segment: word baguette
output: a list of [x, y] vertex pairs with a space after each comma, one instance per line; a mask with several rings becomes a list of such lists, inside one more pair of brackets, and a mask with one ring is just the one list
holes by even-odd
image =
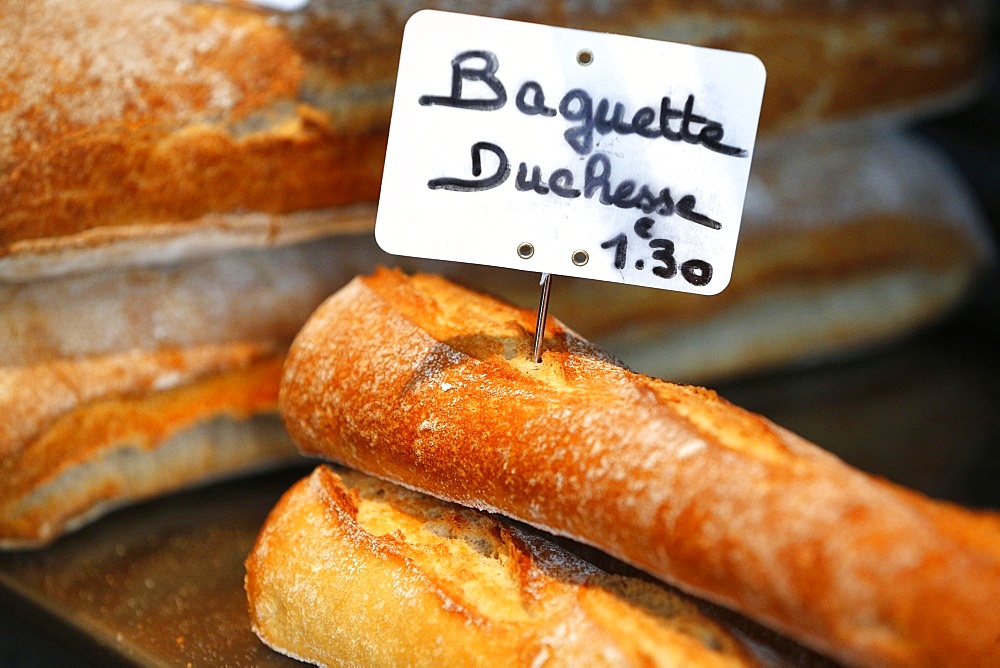
[[[682, 108], [673, 108], [670, 96], [661, 97], [658, 110], [650, 106], [640, 107], [626, 121], [627, 112], [624, 104], [603, 98], [596, 103], [588, 91], [576, 87], [564, 94], [557, 108], [546, 106], [543, 86], [536, 81], [526, 81], [520, 88], [515, 99], [516, 108], [524, 114], [551, 117], [558, 115], [575, 125], [563, 132], [566, 141], [578, 154], [587, 155], [593, 150], [595, 133], [625, 135], [635, 134], [648, 139], [662, 138], [670, 141], [701, 145], [710, 150], [727, 156], [747, 157], [748, 150], [721, 142], [726, 133], [723, 124], [695, 112], [695, 95], [689, 94]], [[438, 105], [485, 111], [501, 109], [508, 101], [506, 88], [496, 75], [499, 65], [498, 56], [487, 50], [470, 50], [459, 54], [451, 61], [452, 75], [450, 94], [445, 96], [421, 95], [418, 102], [423, 106]], [[488, 97], [465, 97], [464, 81], [476, 81], [486, 85], [492, 95]], [[481, 61], [483, 66], [466, 65], [469, 60]]]

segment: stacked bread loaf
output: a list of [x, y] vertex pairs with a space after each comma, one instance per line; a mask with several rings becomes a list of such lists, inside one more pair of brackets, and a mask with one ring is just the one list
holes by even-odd
[[607, 573], [547, 540], [486, 513], [442, 501], [356, 472], [322, 466], [294, 486], [273, 510], [247, 562], [247, 586], [253, 628], [267, 644], [288, 655], [317, 664], [440, 666], [474, 665], [699, 666], [756, 666], [752, 649], [685, 595], [650, 581]]
[[[298, 334], [286, 362], [278, 404], [292, 438], [303, 451], [463, 506], [499, 513], [589, 544], [681, 588], [747, 615], [851, 666], [994, 666], [1000, 659], [1000, 515], [945, 504], [858, 471], [804, 439], [705, 390], [632, 373], [554, 320], [546, 327], [543, 359], [535, 362], [531, 329], [534, 313], [458, 287], [437, 276], [382, 271], [353, 281], [323, 303]], [[436, 665], [434, 657], [450, 656], [452, 662], [540, 665], [551, 648], [553, 665], [670, 665], [674, 646], [692, 646], [662, 637], [644, 647], [628, 632], [640, 624], [630, 613], [616, 613], [614, 640], [565, 607], [557, 590], [580, 583], [566, 570], [541, 583], [530, 574], [546, 562], [542, 555], [494, 556], [494, 568], [475, 568], [453, 548], [463, 541], [479, 544], [474, 530], [444, 519], [455, 511], [442, 506], [415, 514], [410, 524], [381, 521], [385, 511], [370, 508], [378, 494], [347, 491], [319, 471], [274, 509], [248, 562], [247, 588], [256, 631], [273, 647], [322, 664], [345, 660], [345, 652], [362, 666], [399, 663], [400, 652], [412, 651], [419, 665]], [[577, 643], [554, 644], [548, 607], [566, 611], [565, 637], [588, 632], [599, 655], [581, 660]], [[481, 628], [523, 639], [506, 648]], [[398, 622], [381, 625], [389, 610], [403, 611]], [[698, 647], [707, 666], [722, 656]], [[490, 540], [481, 551], [488, 557], [502, 550]], [[375, 641], [368, 625], [387, 631]]]
[[[969, 204], [937, 159], [870, 121], [911, 117], [962, 100], [976, 84], [980, 60], [979, 11], [974, 2], [766, 3], [707, 0], [702, 2], [432, 3], [311, 0], [288, 12], [249, 2], [125, 0], [111, 10], [101, 1], [6, 3], [0, 10], [0, 407], [8, 418], [0, 433], [0, 546], [40, 545], [122, 503], [297, 458], [274, 415], [279, 371], [289, 341], [319, 301], [355, 274], [388, 261], [371, 239], [402, 27], [414, 10], [427, 6], [755, 52], [768, 68], [768, 84], [736, 278], [724, 297], [691, 303], [659, 291], [598, 286], [621, 311], [592, 308], [591, 285], [565, 283], [557, 292], [553, 309], [571, 325], [648, 372], [698, 378], [778, 364], [896, 335], [941, 312], [964, 291], [980, 255]], [[524, 280], [525, 299], [534, 299], [533, 278], [472, 268], [433, 266], [494, 290]], [[813, 137], [812, 129], [862, 125], [870, 131]]]
[[112, 10], [103, 2], [6, 3], [0, 11], [0, 414], [0, 546], [40, 546], [120, 504], [298, 459], [276, 415], [277, 384], [285, 349], [306, 316], [323, 297], [368, 264], [374, 243], [356, 232], [370, 229], [372, 204], [380, 173], [385, 127], [362, 105], [337, 112], [338, 96], [324, 108], [306, 99], [314, 65], [290, 33], [257, 11], [204, 3], [158, 0], [117, 3]]

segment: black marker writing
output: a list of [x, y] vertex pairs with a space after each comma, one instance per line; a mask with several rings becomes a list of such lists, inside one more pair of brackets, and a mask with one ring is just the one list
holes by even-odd
[[[534, 81], [529, 81], [521, 86], [515, 99], [515, 103], [518, 110], [527, 115], [556, 116], [556, 110], [552, 108], [545, 106], [545, 99], [544, 92], [540, 84]], [[529, 104], [527, 97], [531, 92], [531, 100]]]
[[647, 184], [638, 185], [631, 179], [622, 180], [613, 189], [611, 182], [611, 161], [604, 153], [594, 153], [586, 163], [583, 193], [585, 197], [590, 198], [599, 193], [598, 199], [601, 203], [625, 209], [634, 208], [649, 214], [654, 212], [664, 216], [675, 214], [685, 219], [713, 229], [720, 229], [722, 224], [694, 210], [697, 202], [693, 195], [685, 195], [675, 204], [668, 187], [655, 194]]
[[[652, 267], [652, 273], [659, 278], [667, 280], [675, 278], [678, 273], [678, 261], [675, 256], [675, 245], [672, 240], [664, 238], [652, 238], [651, 230], [655, 221], [647, 216], [637, 220], [633, 226], [633, 230], [640, 239], [648, 240], [648, 246], [652, 251], [652, 259], [659, 264]], [[713, 274], [713, 267], [709, 262], [698, 259], [690, 259], [680, 264], [680, 276], [691, 285], [702, 287], [711, 281]], [[620, 271], [625, 269], [630, 251], [629, 238], [626, 233], [622, 232], [600, 244], [602, 249], [614, 249], [613, 266]], [[633, 263], [636, 270], [646, 269], [646, 262], [641, 257]]]
[[713, 275], [713, 269], [711, 264], [703, 260], [693, 259], [685, 262], [681, 265], [681, 275], [691, 284], [697, 286], [705, 286], [710, 282]]
[[615, 252], [614, 267], [620, 270], [625, 268], [627, 257], [627, 244], [628, 238], [624, 233], [620, 233], [615, 237], [606, 241], [601, 243], [601, 247], [605, 249], [615, 247]]
[[650, 231], [655, 222], [652, 218], [644, 217], [637, 220], [633, 227], [633, 229], [637, 236], [643, 239], [652, 239], [652, 234]]
[[652, 258], [660, 262], [664, 266], [655, 266], [652, 270], [655, 275], [661, 278], [671, 278], [676, 275], [677, 268], [674, 256], [674, 245], [673, 241], [666, 239], [652, 239], [649, 243], [649, 247], [655, 249], [652, 254]]
[[[655, 193], [651, 187], [628, 178], [612, 185], [611, 160], [604, 153], [595, 153], [586, 162], [582, 190], [574, 187], [575, 177], [571, 169], [561, 168], [554, 170], [546, 181], [539, 165], [532, 166], [529, 174], [528, 163], [520, 162], [514, 183], [519, 192], [533, 192], [540, 195], [555, 195], [569, 200], [583, 196], [588, 199], [595, 199], [604, 205], [625, 209], [638, 209], [647, 214], [655, 213], [664, 216], [677, 215], [684, 219], [716, 230], [721, 229], [721, 223], [695, 210], [697, 201], [694, 195], [683, 195], [675, 204], [669, 188], [663, 188]], [[506, 153], [497, 145], [486, 142], [476, 142], [471, 148], [473, 176], [480, 177], [482, 170], [482, 151], [486, 150], [494, 154], [498, 161], [498, 167], [492, 175], [484, 178], [468, 179], [441, 177], [428, 181], [428, 188], [468, 192], [477, 192], [492, 189], [504, 183], [512, 171]], [[641, 235], [639, 226], [635, 231]]]
[[543, 181], [540, 167], [536, 165], [532, 168], [531, 180], [527, 179], [527, 163], [521, 162], [519, 167], [515, 182], [516, 189], [523, 192], [531, 190], [538, 194], [546, 194], [550, 192], [564, 198], [575, 198], [581, 196], [581, 191], [572, 187], [574, 182], [574, 176], [570, 170], [563, 168], [552, 171], [547, 184]]
[[[695, 95], [689, 94], [682, 109], [674, 108], [668, 95], [661, 98], [658, 112], [652, 106], [641, 107], [627, 120], [627, 112], [623, 103], [603, 98], [595, 106], [591, 93], [577, 87], [567, 92], [558, 104], [558, 114], [575, 125], [563, 131], [565, 140], [579, 154], [588, 156], [594, 148], [594, 134], [638, 135], [648, 139], [664, 138], [670, 141], [701, 145], [714, 152], [733, 157], [748, 157], [748, 150], [722, 142], [725, 132], [723, 124], [695, 111]], [[470, 50], [458, 54], [451, 62], [452, 74], [450, 96], [421, 95], [418, 99], [421, 106], [441, 105], [474, 110], [493, 111], [505, 106], [507, 99], [506, 89], [498, 77], [499, 60], [493, 52], [485, 50]], [[532, 80], [521, 84], [515, 99], [517, 109], [524, 115], [550, 117], [557, 115], [557, 110], [546, 106], [544, 90], [540, 83]], [[463, 85], [466, 81], [483, 83], [493, 93], [492, 97], [466, 97]], [[466, 64], [471, 60], [482, 60], [481, 68]]]
[[472, 175], [478, 177], [482, 172], [482, 166], [481, 151], [487, 150], [493, 153], [498, 159], [499, 164], [495, 173], [483, 179], [471, 180], [447, 177], [432, 179], [428, 182], [428, 188], [467, 192], [477, 192], [492, 189], [504, 183], [509, 176], [511, 169], [505, 152], [497, 145], [486, 142], [477, 142], [471, 147]]
[[678, 200], [675, 206], [675, 211], [680, 217], [685, 219], [713, 229], [719, 229], [721, 225], [707, 216], [693, 210], [696, 205], [696, 198], [692, 195], [686, 195]]
[[[694, 112], [695, 95], [689, 95], [683, 109], [673, 109], [669, 96], [661, 99], [659, 119], [657, 124], [657, 113], [652, 107], [641, 107], [632, 116], [631, 121], [625, 121], [625, 106], [617, 101], [613, 107], [608, 99], [601, 99], [595, 108], [590, 94], [582, 89], [572, 89], [564, 95], [559, 105], [559, 113], [565, 120], [578, 124], [565, 130], [564, 139], [578, 154], [587, 155], [593, 150], [595, 131], [603, 136], [612, 133], [620, 135], [636, 134], [651, 139], [662, 137], [670, 141], [683, 141], [690, 144], [701, 145], [715, 152], [736, 157], [746, 157], [747, 151], [738, 147], [726, 145], [721, 142], [725, 132], [722, 124]], [[679, 128], [675, 130], [670, 123], [680, 120]], [[696, 133], [692, 126], [701, 126]]]
[[[499, 66], [498, 59], [494, 53], [483, 50], [474, 50], [461, 53], [451, 61], [452, 71], [451, 92], [450, 96], [440, 96], [422, 95], [418, 101], [421, 106], [440, 105], [468, 109], [492, 111], [503, 107], [507, 100], [506, 90], [500, 80], [495, 76]], [[494, 98], [463, 98], [463, 80], [483, 82], [494, 94]], [[481, 59], [486, 64], [478, 69], [464, 66], [465, 62], [471, 59]]]

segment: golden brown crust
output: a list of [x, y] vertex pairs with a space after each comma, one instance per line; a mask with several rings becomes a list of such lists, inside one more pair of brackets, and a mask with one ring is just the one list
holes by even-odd
[[200, 5], [168, 0], [120, 3], [111, 13], [104, 2], [86, 0], [73, 3], [43, 2], [6, 6], [0, 12], [0, 31], [7, 38], [0, 55], [0, 235], [0, 255], [6, 255], [26, 240], [70, 236], [98, 227], [146, 229], [155, 234], [162, 226], [189, 223], [209, 214], [242, 211], [280, 214], [375, 200], [385, 148], [385, 122], [373, 123], [364, 107], [339, 117], [300, 100], [304, 70], [302, 58], [288, 34], [258, 13], [210, 4]]
[[323, 465], [288, 491], [270, 514], [247, 561], [246, 586], [253, 629], [270, 646], [293, 657], [326, 666], [349, 661], [354, 665], [741, 666], [753, 663], [739, 643], [682, 596], [645, 581], [607, 574], [547, 541], [525, 533], [483, 513], [445, 503], [354, 472], [336, 472]]
[[1000, 518], [939, 503], [858, 472], [808, 442], [701, 389], [670, 384], [628, 372], [554, 321], [546, 331], [543, 363], [529, 362], [534, 314], [468, 292], [440, 279], [383, 271], [350, 284], [321, 307], [298, 336], [286, 364], [280, 398], [282, 416], [299, 448], [458, 503], [502, 512], [539, 527], [589, 543], [696, 594], [734, 608], [846, 662], [894, 665], [987, 665], [1000, 661], [1000, 623], [993, 612], [1000, 597]]
[[[153, 234], [163, 225], [196, 221], [213, 213], [245, 210], [280, 215], [306, 208], [320, 209], [376, 199], [386, 142], [381, 133], [361, 133], [333, 138], [325, 120], [301, 108], [276, 135], [240, 138], [206, 124], [177, 132], [164, 128], [127, 129], [127, 137], [120, 131], [89, 131], [86, 137], [68, 138], [52, 154], [26, 156], [9, 169], [2, 191], [0, 241], [7, 250], [28, 239], [74, 236], [93, 227], [140, 226]], [[347, 155], [357, 159], [352, 165], [343, 159]]]
[[294, 458], [294, 450], [274, 418], [283, 355], [253, 345], [206, 346], [201, 349], [113, 355], [98, 359], [55, 362], [17, 369], [0, 369], [0, 405], [9, 419], [0, 434], [0, 548], [42, 545], [120, 505], [221, 477], [265, 468]]
[[[198, 250], [201, 241], [183, 233], [189, 226], [212, 226], [215, 216], [243, 211], [275, 217], [277, 227], [295, 228], [300, 222], [291, 214], [374, 201], [378, 194], [402, 25], [418, 7], [429, 6], [742, 50], [760, 55], [769, 72], [761, 123], [765, 134], [878, 113], [896, 113], [956, 95], [976, 81], [981, 51], [981, 17], [975, 1], [955, 0], [945, 3], [748, 3], [713, 0], [698, 4], [640, 2], [608, 11], [608, 3], [355, 3], [315, 0], [299, 13], [267, 12], [238, 3], [223, 4], [156, 0], [122, 2], [111, 13], [101, 0], [47, 1], [5, 4], [0, 11], [0, 257], [39, 251], [32, 241], [65, 238], [65, 245], [42, 244], [61, 263], [60, 249], [86, 252], [92, 230], [106, 230], [101, 244], [140, 245], [136, 233], [160, 238], [177, 233], [182, 246]], [[340, 229], [332, 219], [325, 232]]]

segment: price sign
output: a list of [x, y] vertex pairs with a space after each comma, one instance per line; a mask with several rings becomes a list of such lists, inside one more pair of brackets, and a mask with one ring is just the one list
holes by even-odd
[[730, 280], [764, 85], [764, 67], [755, 56], [652, 40], [427, 10], [412, 15], [405, 28], [375, 235], [381, 248], [392, 254], [483, 264], [705, 294], [719, 293]]

